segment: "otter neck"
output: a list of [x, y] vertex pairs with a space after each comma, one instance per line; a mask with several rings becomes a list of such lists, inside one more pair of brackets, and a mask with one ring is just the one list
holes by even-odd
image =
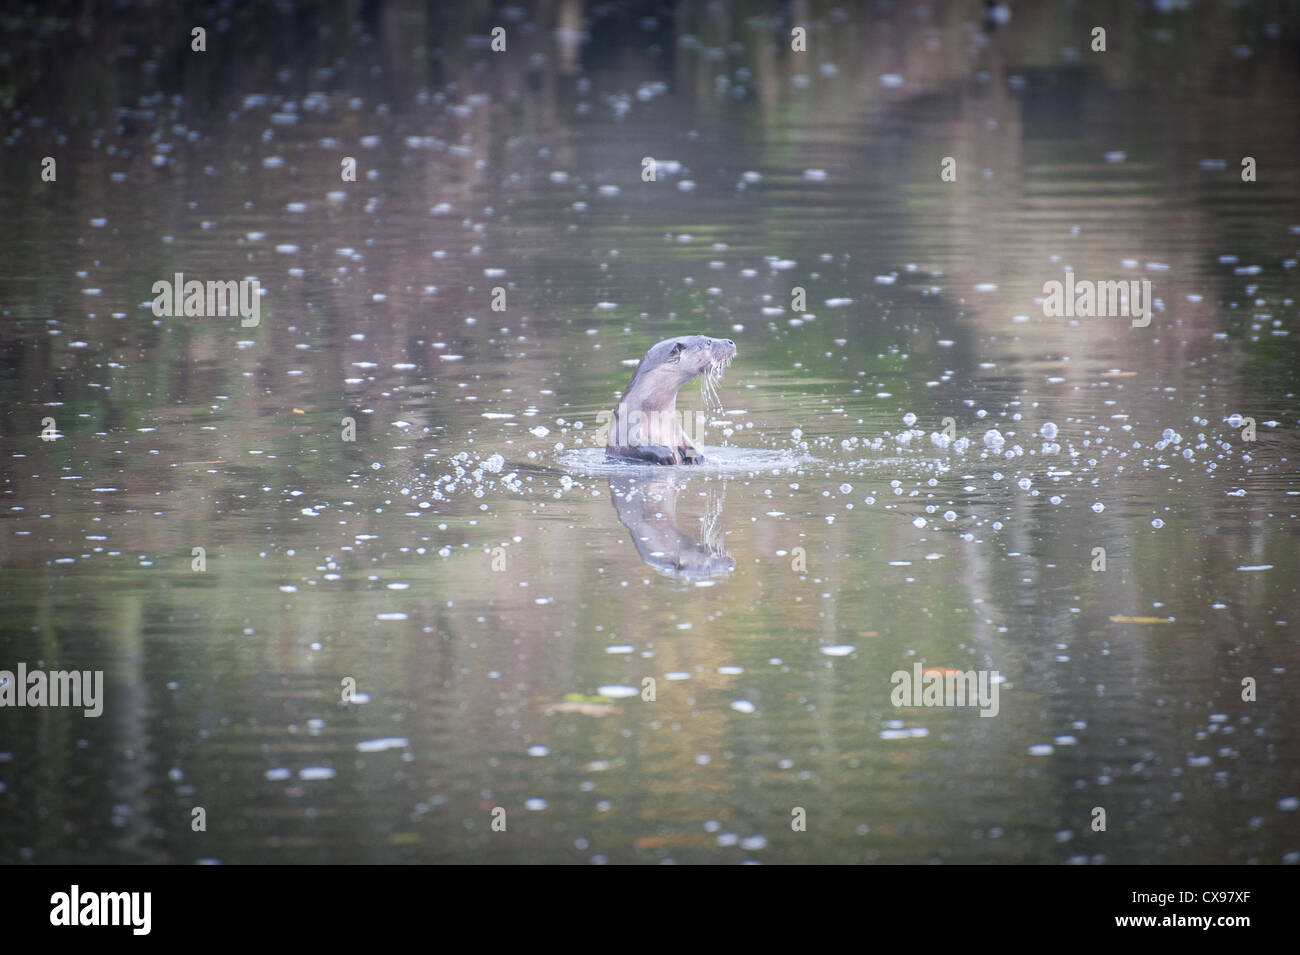
[[649, 443], [673, 447], [680, 444], [682, 432], [677, 418], [676, 401], [678, 390], [682, 383], [664, 379], [659, 376], [650, 376], [637, 382], [621, 402], [626, 408], [639, 411], [643, 419], [642, 425], [646, 430], [646, 438]]

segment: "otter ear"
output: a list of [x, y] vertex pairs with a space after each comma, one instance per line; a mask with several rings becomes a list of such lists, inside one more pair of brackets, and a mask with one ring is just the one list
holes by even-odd
[[683, 343], [679, 341], [674, 344], [669, 356], [667, 359], [668, 362], [676, 362], [680, 361], [680, 355], [685, 349]]

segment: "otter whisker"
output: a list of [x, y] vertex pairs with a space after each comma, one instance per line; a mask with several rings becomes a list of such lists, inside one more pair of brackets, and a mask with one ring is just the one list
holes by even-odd
[[730, 358], [712, 361], [701, 377], [701, 388], [706, 404], [710, 410], [721, 412], [724, 408], [717, 386], [723, 376], [723, 372], [730, 362]]
[[701, 391], [706, 410], [715, 411], [720, 410], [721, 403], [720, 398], [714, 384], [714, 379], [711, 372], [701, 376], [700, 380], [701, 384]]

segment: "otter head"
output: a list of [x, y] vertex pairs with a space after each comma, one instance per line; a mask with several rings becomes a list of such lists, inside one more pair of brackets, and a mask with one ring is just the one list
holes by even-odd
[[628, 390], [629, 395], [645, 378], [645, 383], [654, 382], [673, 387], [674, 396], [677, 388], [702, 374], [707, 374], [729, 362], [738, 353], [734, 341], [725, 339], [716, 339], [701, 335], [668, 338], [651, 347], [639, 362]]
[[622, 458], [672, 464], [702, 462], [703, 458], [686, 437], [677, 419], [675, 401], [679, 387], [702, 375], [717, 375], [737, 353], [735, 341], [694, 335], [666, 339], [651, 347], [641, 359], [621, 400], [614, 410], [607, 445], [607, 454]]

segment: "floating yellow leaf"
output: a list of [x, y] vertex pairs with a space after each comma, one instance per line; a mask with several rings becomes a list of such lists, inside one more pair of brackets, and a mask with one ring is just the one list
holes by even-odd
[[557, 713], [573, 713], [595, 717], [602, 717], [618, 711], [614, 704], [573, 701], [548, 705], [544, 711], [545, 715], [553, 715]]
[[297, 408], [293, 408], [292, 410], [294, 414], [305, 414], [305, 410]]
[[1172, 618], [1160, 618], [1156, 617], [1111, 615], [1109, 619], [1111, 622], [1120, 623], [1159, 624], [1165, 624], [1174, 622]]

